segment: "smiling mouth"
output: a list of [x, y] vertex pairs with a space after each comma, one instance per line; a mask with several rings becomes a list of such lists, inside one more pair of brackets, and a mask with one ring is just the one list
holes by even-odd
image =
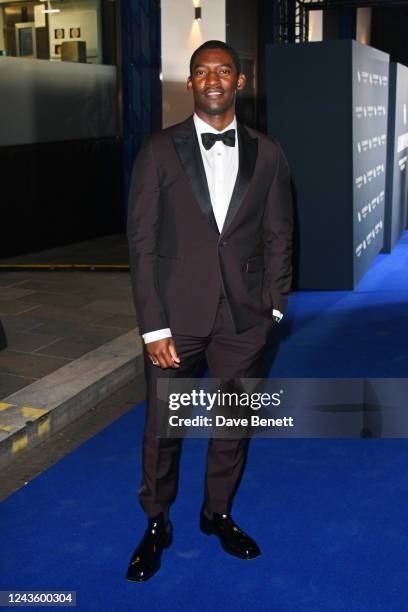
[[209, 91], [205, 93], [205, 95], [206, 97], [215, 98], [222, 96], [224, 92], [220, 91]]

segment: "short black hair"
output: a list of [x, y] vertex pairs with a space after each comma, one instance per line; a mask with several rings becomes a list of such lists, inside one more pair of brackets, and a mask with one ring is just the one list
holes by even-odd
[[190, 75], [191, 77], [195, 60], [197, 56], [202, 50], [207, 49], [223, 49], [228, 52], [231, 56], [237, 72], [237, 75], [239, 75], [241, 71], [241, 63], [238, 54], [235, 49], [226, 43], [222, 41], [216, 40], [209, 40], [204, 43], [195, 50], [192, 55], [190, 61]]

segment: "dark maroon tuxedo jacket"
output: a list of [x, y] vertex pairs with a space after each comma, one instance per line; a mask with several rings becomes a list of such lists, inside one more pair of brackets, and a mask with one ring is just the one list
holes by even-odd
[[131, 258], [131, 269], [134, 298], [141, 334], [170, 326], [173, 335], [208, 336], [212, 328], [222, 286], [237, 333], [270, 319], [273, 308], [284, 312], [291, 285], [291, 274], [293, 213], [288, 165], [278, 142], [238, 122], [239, 158], [239, 171], [221, 235], [216, 224], [192, 115], [187, 120], [149, 136], [136, 159], [134, 165], [129, 199], [127, 231]]

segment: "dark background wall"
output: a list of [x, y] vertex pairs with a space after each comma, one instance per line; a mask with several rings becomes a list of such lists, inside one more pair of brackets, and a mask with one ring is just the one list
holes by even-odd
[[67, 141], [4, 147], [0, 147], [0, 159], [3, 212], [3, 232], [0, 244], [0, 258], [6, 258], [122, 231], [123, 227], [122, 184], [122, 148], [120, 138]]
[[371, 45], [390, 54], [391, 62], [398, 62], [408, 66], [408, 5], [401, 7], [373, 7], [372, 12], [372, 22]]

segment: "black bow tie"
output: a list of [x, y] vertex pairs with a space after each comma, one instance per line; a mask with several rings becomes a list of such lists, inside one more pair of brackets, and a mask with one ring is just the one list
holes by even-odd
[[216, 141], [222, 141], [226, 146], [235, 147], [235, 129], [232, 129], [225, 132], [219, 134], [213, 133], [202, 133], [201, 136], [203, 145], [206, 150], [209, 150], [214, 145]]

